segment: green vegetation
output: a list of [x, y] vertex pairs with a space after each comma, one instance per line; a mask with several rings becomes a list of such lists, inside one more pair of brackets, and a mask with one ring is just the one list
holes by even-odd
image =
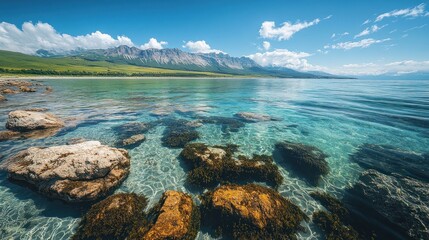
[[146, 67], [122, 64], [118, 64], [105, 61], [93, 61], [87, 60], [77, 57], [63, 57], [45, 58], [27, 55], [19, 53], [0, 50], [0, 75], [41, 75], [64, 76], [131, 76], [140, 77], [140, 76], [155, 77], [232, 77], [233, 75], [217, 73], [180, 70], [174, 70], [158, 68]]

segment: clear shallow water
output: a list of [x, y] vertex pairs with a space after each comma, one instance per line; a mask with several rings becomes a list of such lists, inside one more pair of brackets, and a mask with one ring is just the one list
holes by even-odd
[[[244, 111], [268, 114], [283, 121], [248, 123], [237, 132], [224, 133], [219, 125], [208, 124], [197, 129], [200, 134], [199, 141], [210, 145], [233, 143], [240, 145], [240, 152], [245, 155], [260, 154], [272, 154], [275, 143], [285, 140], [300, 142], [318, 147], [329, 155], [328, 161], [331, 171], [318, 187], [310, 186], [279, 165], [285, 179], [278, 191], [296, 203], [309, 215], [322, 207], [307, 194], [317, 189], [323, 189], [341, 198], [345, 188], [354, 183], [363, 169], [349, 160], [349, 156], [363, 143], [384, 144], [423, 154], [429, 145], [429, 81], [398, 81], [270, 79], [170, 79], [141, 80], [135, 79], [109, 80], [82, 79], [78, 80], [47, 80], [42, 82], [53, 87], [54, 91], [50, 94], [36, 93], [32, 94], [8, 96], [9, 101], [0, 105], [0, 128], [3, 129], [8, 112], [17, 109], [42, 107], [66, 119], [77, 119], [84, 123], [72, 130], [60, 132], [57, 136], [44, 139], [0, 142], [0, 156], [2, 160], [15, 153], [30, 146], [47, 146], [64, 144], [72, 138], [82, 138], [100, 141], [105, 144], [114, 145], [118, 139], [113, 127], [132, 121], [150, 122], [163, 118], [151, 115], [151, 112], [171, 112], [170, 117], [192, 120], [193, 115], [232, 117], [236, 112]], [[5, 173], [0, 173], [0, 239], [69, 239], [85, 209], [53, 200], [49, 200], [31, 190], [7, 181]], [[133, 192], [146, 195], [153, 205], [165, 190], [172, 189], [198, 194], [184, 187], [186, 174], [177, 157], [182, 149], [170, 149], [160, 145], [165, 126], [159, 126], [145, 133], [147, 140], [139, 146], [130, 150], [131, 160], [131, 174], [116, 192]], [[301, 239], [317, 239], [319, 235], [312, 224], [308, 224], [306, 232], [300, 234]], [[200, 233], [198, 239], [210, 239], [208, 235]]]

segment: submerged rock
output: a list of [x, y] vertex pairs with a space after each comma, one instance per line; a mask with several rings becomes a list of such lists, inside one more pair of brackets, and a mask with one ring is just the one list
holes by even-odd
[[233, 157], [233, 153], [237, 150], [235, 145], [210, 147], [201, 143], [192, 143], [186, 145], [180, 155], [181, 157], [191, 168], [187, 176], [187, 182], [193, 185], [204, 187], [210, 187], [222, 182], [239, 182], [243, 181], [247, 182], [260, 181], [264, 182], [276, 188], [282, 183], [283, 179], [277, 167], [273, 162], [272, 157], [263, 155], [254, 155], [252, 159], [247, 158], [244, 156]]
[[19, 89], [21, 92], [36, 92], [36, 89], [28, 87], [29, 86], [20, 86]]
[[7, 101], [7, 99], [2, 95], [0, 95], [0, 102]]
[[[148, 228], [149, 230], [144, 233], [142, 239], [148, 240], [161, 239], [195, 239], [199, 229], [200, 217], [199, 210], [189, 195], [175, 191], [166, 191], [163, 195], [159, 202], [149, 213], [150, 223]], [[145, 230], [144, 226], [140, 231]]]
[[3, 94], [14, 94], [18, 93], [18, 91], [8, 88], [4, 89], [2, 91]]
[[415, 153], [402, 150], [392, 146], [369, 144], [364, 144], [358, 148], [357, 152], [356, 152], [350, 156], [351, 160], [357, 163], [362, 167], [368, 169], [374, 169], [385, 174], [392, 175], [392, 173], [397, 173], [406, 176], [429, 182], [429, 158]]
[[82, 219], [76, 232], [72, 238], [74, 240], [106, 239], [113, 240], [119, 240], [126, 239], [131, 231], [139, 224], [144, 224], [145, 218], [144, 210], [147, 205], [147, 199], [143, 196], [139, 196], [135, 194], [122, 193], [113, 195], [98, 203], [92, 206]]
[[19, 139], [21, 137], [21, 133], [20, 132], [5, 130], [7, 131], [0, 131], [0, 141], [4, 141], [8, 140]]
[[385, 226], [389, 224], [394, 226], [389, 231], [396, 231], [412, 239], [429, 239], [429, 184], [412, 178], [402, 176], [395, 174], [391, 176], [381, 173], [375, 170], [368, 170], [363, 172], [358, 181], [349, 191], [354, 197], [354, 203], [357, 209], [365, 209], [361, 206], [365, 207], [366, 211], [360, 214], [370, 216], [375, 212], [387, 222], [380, 224]]
[[211, 124], [220, 125], [223, 133], [228, 134], [231, 132], [238, 132], [240, 128], [244, 127], [245, 125], [243, 122], [235, 118], [229, 117], [216, 116], [212, 116], [206, 117], [203, 116], [199, 118], [202, 122], [204, 124]]
[[256, 113], [248, 112], [240, 112], [233, 115], [244, 121], [248, 122], [252, 122], [269, 121], [278, 121], [279, 119], [274, 118], [268, 115]]
[[324, 211], [318, 211], [313, 214], [312, 218], [314, 223], [320, 228], [325, 235], [325, 239], [329, 239], [332, 240], [336, 239], [341, 240], [356, 240], [361, 239], [356, 231], [350, 226], [343, 223], [337, 215], [328, 213]]
[[9, 113], [7, 122], [6, 123], [6, 128], [10, 130], [19, 131], [21, 132], [26, 131], [45, 129], [52, 128], [59, 128], [64, 126], [64, 122], [53, 114], [40, 112], [36, 111], [31, 111], [17, 110]]
[[182, 119], [167, 119], [162, 121], [162, 124], [166, 126], [166, 128], [163, 134], [162, 141], [163, 146], [174, 148], [182, 148], [188, 143], [199, 138], [199, 134], [195, 127], [189, 125], [189, 121]]
[[76, 144], [50, 147], [46, 148], [31, 147], [18, 153], [5, 161], [1, 163], [1, 168], [7, 170], [11, 179], [23, 181], [36, 188], [43, 194], [53, 198], [57, 198], [69, 202], [79, 202], [95, 200], [102, 196], [105, 196], [111, 190], [122, 182], [129, 173], [130, 159], [126, 150], [109, 147], [101, 144], [97, 141], [89, 141]]
[[253, 184], [246, 185], [224, 185], [219, 187], [212, 191], [208, 192], [202, 196], [202, 219], [204, 224], [211, 227], [220, 229], [220, 233], [224, 235], [231, 234], [234, 239], [296, 239], [295, 233], [303, 228], [300, 226], [300, 222], [309, 218], [293, 203], [272, 189]]
[[119, 140], [117, 144], [117, 146], [122, 147], [128, 147], [126, 148], [136, 147], [142, 143], [145, 139], [145, 135], [142, 133], [145, 133], [155, 126], [156, 124], [140, 122], [130, 122], [114, 127], [113, 129], [118, 135]]
[[143, 134], [136, 134], [138, 135], [134, 135], [122, 141], [122, 145], [125, 147], [135, 146], [141, 144], [145, 139], [145, 135]]
[[303, 175], [310, 183], [316, 184], [321, 176], [329, 173], [329, 167], [327, 161], [324, 159], [328, 156], [325, 154], [318, 148], [300, 143], [295, 143], [287, 141], [283, 141], [285, 142], [277, 143], [275, 146], [276, 151], [280, 154], [282, 162], [288, 164], [296, 172]]

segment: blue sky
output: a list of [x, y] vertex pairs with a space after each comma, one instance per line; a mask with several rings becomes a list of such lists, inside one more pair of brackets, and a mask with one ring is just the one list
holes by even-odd
[[416, 71], [429, 71], [429, 5], [427, 1], [402, 0], [343, 1], [311, 1], [307, 0], [295, 1], [228, 1], [224, 0], [210, 1], [201, 0], [197, 1], [184, 0], [180, 1], [78, 1], [48, 1], [22, 0], [6, 1], [2, 0], [0, 10], [0, 49], [31, 53], [37, 48], [51, 48], [58, 51], [79, 47], [88, 48], [101, 48], [124, 44], [145, 48], [179, 48], [186, 51], [197, 52], [224, 52], [234, 56], [249, 56], [262, 65], [283, 66], [305, 71], [320, 70], [337, 73], [361, 74], [365, 71], [371, 74], [389, 72], [402, 73]]

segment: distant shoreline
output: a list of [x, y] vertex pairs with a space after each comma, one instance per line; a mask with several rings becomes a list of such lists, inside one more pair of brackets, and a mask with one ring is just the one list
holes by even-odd
[[283, 80], [292, 79], [318, 79], [322, 80], [327, 79], [358, 79], [356, 78], [295, 78], [297, 77], [288, 78], [255, 76], [238, 76], [234, 77], [228, 76], [222, 77], [218, 76], [208, 77], [198, 77], [192, 76], [184, 77], [180, 76], [180, 77], [176, 76], [172, 77], [166, 76], [65, 76], [46, 76], [39, 75], [35, 76], [0, 76], [0, 81], [5, 80], [17, 79], [22, 80], [44, 80], [49, 79], [53, 80], [58, 79], [58, 80], [65, 79], [285, 79]]

